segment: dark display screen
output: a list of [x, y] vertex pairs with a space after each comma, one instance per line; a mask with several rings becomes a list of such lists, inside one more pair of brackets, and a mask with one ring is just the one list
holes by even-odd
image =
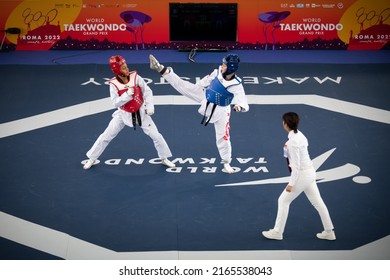
[[170, 15], [170, 21], [169, 25], [170, 29], [170, 41], [236, 41], [237, 37], [237, 3], [170, 3], [169, 9]]

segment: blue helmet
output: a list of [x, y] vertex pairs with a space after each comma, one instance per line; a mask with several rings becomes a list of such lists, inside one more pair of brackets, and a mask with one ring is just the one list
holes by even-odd
[[238, 55], [234, 54], [231, 53], [224, 57], [222, 61], [227, 67], [227, 69], [225, 73], [224, 74], [228, 75], [233, 73], [236, 72], [239, 67], [240, 57], [239, 59]]

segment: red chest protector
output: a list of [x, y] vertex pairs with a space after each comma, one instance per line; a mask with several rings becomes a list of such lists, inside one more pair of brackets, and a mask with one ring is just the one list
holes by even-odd
[[136, 85], [137, 72], [135, 71], [131, 71], [128, 77], [129, 81], [125, 84], [119, 82], [117, 78], [114, 78], [109, 81], [112, 84], [117, 88], [119, 96], [127, 92], [128, 88], [133, 87], [134, 89], [134, 93], [132, 96], [132, 100], [121, 106], [119, 108], [123, 110], [131, 113], [139, 111], [144, 102], [142, 92], [140, 87]]

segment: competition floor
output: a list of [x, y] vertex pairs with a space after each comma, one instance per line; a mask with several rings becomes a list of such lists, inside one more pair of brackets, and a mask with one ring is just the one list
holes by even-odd
[[[156, 152], [150, 139], [139, 129], [126, 128], [114, 139], [100, 158], [100, 163], [89, 170], [83, 170], [82, 165], [86, 152], [106, 127], [114, 110], [109, 99], [107, 79], [113, 77], [107, 62], [113, 51], [54, 51], [50, 52], [20, 52], [0, 53], [0, 70], [2, 81], [0, 88], [0, 167], [0, 259], [297, 259], [390, 259], [390, 216], [388, 174], [390, 147], [388, 141], [390, 134], [390, 53], [386, 51], [364, 52], [342, 51], [269, 51], [237, 51], [242, 61], [238, 74], [243, 79], [251, 110], [246, 113], [231, 113], [231, 137], [233, 148], [232, 166], [238, 171], [230, 175], [222, 171], [214, 141], [213, 125], [203, 127], [200, 123], [202, 116], [197, 112], [198, 106], [176, 92], [156, 73], [148, 68], [148, 51], [121, 51], [131, 69], [136, 69], [153, 90], [156, 109], [153, 118], [172, 151], [177, 168], [168, 170], [158, 163]], [[334, 242], [319, 240], [314, 235], [322, 230], [318, 214], [303, 194], [292, 203], [283, 241], [265, 240], [260, 232], [272, 228], [276, 214], [278, 197], [287, 183], [288, 172], [281, 150], [287, 135], [282, 129], [281, 116], [285, 111], [296, 111], [301, 117], [300, 128], [309, 139], [309, 151], [317, 169], [318, 186], [334, 222], [337, 238]], [[194, 82], [217, 67], [225, 53], [199, 53], [195, 55], [195, 63], [188, 61], [188, 53], [172, 51], [151, 51], [163, 64], [172, 66], [179, 75]]]

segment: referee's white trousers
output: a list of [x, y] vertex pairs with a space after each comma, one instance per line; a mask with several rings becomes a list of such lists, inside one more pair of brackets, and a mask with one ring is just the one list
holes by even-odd
[[334, 229], [332, 221], [330, 217], [329, 212], [321, 196], [317, 185], [315, 180], [316, 178], [316, 174], [314, 168], [310, 168], [299, 172], [300, 174], [297, 184], [293, 186], [291, 192], [283, 191], [278, 200], [278, 210], [274, 228], [278, 232], [283, 234], [288, 216], [290, 204], [303, 192], [304, 192], [310, 202], [318, 212], [323, 226], [325, 230], [330, 230]]
[[[232, 150], [229, 131], [230, 129], [230, 107], [225, 107], [217, 106], [213, 115], [211, 119], [210, 123], [213, 123], [215, 131], [216, 145], [218, 149], [219, 154], [221, 158], [224, 162], [230, 162], [232, 154]], [[201, 86], [182, 79], [170, 68], [170, 72], [163, 76], [168, 83], [176, 90], [183, 95], [200, 104], [199, 113], [203, 115], [205, 109], [206, 103], [205, 92], [205, 88]], [[210, 104], [207, 110], [208, 114], [209, 114], [214, 104]]]
[[[113, 117], [105, 131], [100, 135], [91, 148], [86, 154], [88, 158], [95, 160], [99, 158], [104, 151], [108, 145], [126, 125], [132, 128], [131, 118], [131, 114], [120, 110], [118, 110], [113, 113]], [[150, 116], [148, 116], [143, 112], [141, 112], [142, 123], [142, 127], [143, 132], [147, 135], [153, 140], [154, 146], [160, 159], [168, 158], [172, 156], [170, 149], [164, 138], [158, 130], [155, 124]], [[132, 145], [127, 145], [130, 147]]]

